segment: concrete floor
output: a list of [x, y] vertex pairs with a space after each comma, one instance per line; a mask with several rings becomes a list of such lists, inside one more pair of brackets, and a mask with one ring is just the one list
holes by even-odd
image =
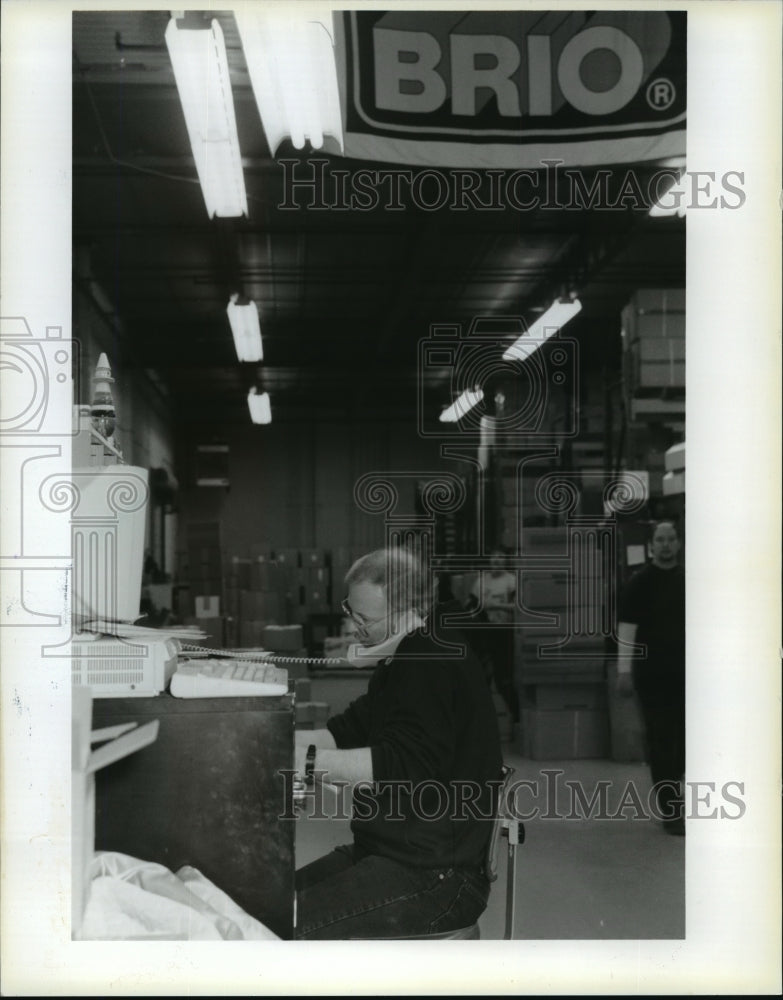
[[[645, 803], [650, 785], [647, 765], [600, 760], [538, 762], [523, 758], [508, 744], [504, 746], [505, 763], [515, 769], [514, 781], [537, 782], [538, 796], [526, 785], [516, 797], [518, 808], [537, 815], [525, 821], [525, 843], [517, 849], [515, 939], [677, 939], [685, 937], [685, 838], [668, 835], [655, 820], [635, 819], [634, 790]], [[297, 821], [296, 848], [298, 868], [351, 838], [347, 819], [317, 819], [305, 809]], [[624, 800], [626, 819], [562, 818], [572, 811], [573, 797], [566, 782], [578, 782], [589, 799], [599, 782], [607, 782], [610, 816]], [[505, 840], [501, 844], [498, 881], [494, 883], [487, 908], [480, 921], [481, 939], [498, 940], [504, 937], [506, 885]]]

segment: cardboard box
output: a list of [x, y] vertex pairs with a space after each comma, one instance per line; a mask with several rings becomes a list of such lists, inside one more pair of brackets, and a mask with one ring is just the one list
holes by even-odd
[[220, 616], [220, 597], [217, 595], [201, 595], [195, 597], [195, 615], [197, 619], [213, 619]]
[[569, 583], [568, 574], [564, 573], [538, 574], [526, 573], [523, 578], [523, 602], [526, 607], [532, 609], [563, 609], [568, 605]]
[[664, 456], [665, 468], [666, 472], [675, 472], [684, 471], [686, 467], [686, 446], [685, 441], [675, 445], [667, 449]]
[[322, 568], [327, 566], [327, 555], [325, 551], [320, 549], [300, 549], [300, 565], [304, 568]]
[[318, 614], [323, 613], [327, 613], [331, 610], [328, 598], [328, 593], [325, 587], [320, 587], [316, 588], [308, 588], [305, 593], [305, 605], [310, 613]]
[[251, 590], [272, 591], [278, 592], [284, 589], [285, 577], [282, 566], [268, 560], [260, 559], [252, 563], [250, 578], [251, 578]]
[[308, 586], [313, 589], [325, 589], [331, 581], [330, 576], [330, 570], [325, 567], [310, 567], [307, 571]]
[[685, 288], [674, 288], [654, 289], [644, 288], [636, 291], [629, 302], [629, 307], [639, 313], [656, 312], [685, 312]]
[[329, 705], [324, 702], [305, 701], [307, 702], [297, 702], [295, 708], [295, 723], [298, 728], [325, 728], [329, 715]]
[[566, 527], [560, 528], [524, 528], [522, 535], [523, 554], [530, 556], [551, 555], [566, 556], [568, 552], [568, 533]]
[[311, 700], [311, 695], [312, 683], [310, 678], [298, 678], [293, 681], [293, 689], [295, 693], [297, 701], [307, 702]]
[[626, 346], [632, 345], [642, 340], [679, 340], [684, 342], [685, 336], [685, 314], [680, 312], [662, 312], [664, 313], [637, 314], [629, 324], [630, 329], [626, 327], [627, 334], [624, 340]]
[[224, 618], [224, 639], [226, 648], [231, 649], [238, 647], [240, 644], [240, 623], [237, 617], [230, 616]]
[[230, 588], [225, 591], [224, 610], [225, 614], [229, 615], [236, 618], [240, 618], [241, 608], [241, 590], [236, 588]]
[[608, 713], [604, 710], [577, 709], [573, 710], [548, 710], [536, 708], [527, 708], [522, 710], [522, 754], [534, 760], [563, 760], [607, 757], [610, 749]]
[[240, 589], [251, 589], [251, 576], [252, 560], [248, 558], [234, 556], [231, 561], [230, 574], [231, 586]]
[[564, 683], [540, 683], [526, 688], [526, 698], [529, 702], [527, 707], [555, 711], [584, 709], [595, 710], [606, 708], [606, 686], [602, 683]]
[[215, 617], [213, 618], [202, 618], [196, 619], [196, 623], [206, 634], [204, 638], [198, 640], [198, 644], [208, 648], [222, 648], [225, 646], [224, 625], [223, 617]]
[[257, 620], [263, 619], [269, 622], [281, 622], [284, 616], [284, 599], [279, 593], [272, 591], [257, 591], [252, 590], [240, 592], [240, 619]]
[[664, 496], [683, 494], [685, 493], [685, 470], [677, 471], [672, 471], [664, 474], [661, 481], [661, 491]]
[[629, 373], [629, 381], [632, 386], [639, 388], [685, 388], [686, 371], [684, 362], [678, 362], [636, 361], [632, 360], [632, 367]]
[[[154, 720], [136, 729], [136, 723], [127, 723], [96, 731], [92, 731], [92, 693], [89, 687], [75, 685], [72, 690], [71, 833], [71, 876], [72, 880], [71, 901], [71, 936], [77, 939], [89, 893], [89, 870], [95, 851], [95, 776], [96, 771], [148, 746], [158, 737], [159, 721]], [[92, 745], [102, 744], [93, 750]]]
[[303, 630], [301, 625], [297, 624], [290, 625], [268, 625], [264, 631], [262, 643], [265, 649], [280, 652], [294, 652], [303, 647]]
[[239, 623], [239, 629], [238, 631], [240, 648], [266, 648], [263, 641], [264, 630], [268, 627], [268, 622], [264, 620], [241, 619]]

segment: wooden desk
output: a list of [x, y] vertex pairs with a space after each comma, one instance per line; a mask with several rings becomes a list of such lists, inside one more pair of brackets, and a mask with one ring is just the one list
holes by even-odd
[[151, 698], [95, 699], [93, 706], [93, 729], [125, 722], [160, 720], [157, 742], [96, 774], [96, 849], [126, 853], [143, 860], [161, 863], [174, 872], [184, 864], [197, 868], [248, 913], [284, 939], [293, 937], [295, 823], [290, 798], [290, 784], [277, 772], [293, 768], [293, 699], [290, 695], [268, 698], [180, 699], [164, 694]]

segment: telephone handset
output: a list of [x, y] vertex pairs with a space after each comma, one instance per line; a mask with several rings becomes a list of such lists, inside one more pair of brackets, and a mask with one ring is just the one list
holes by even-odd
[[363, 646], [357, 643], [351, 643], [348, 647], [347, 658], [350, 663], [357, 666], [376, 664], [381, 659], [393, 655], [402, 636], [396, 635], [380, 643], [372, 646]]
[[363, 646], [357, 643], [348, 645], [347, 660], [355, 666], [373, 665], [383, 658], [393, 655], [402, 639], [408, 634], [424, 624], [423, 619], [415, 612], [410, 612], [401, 619], [398, 630], [389, 637], [378, 644], [367, 646]]

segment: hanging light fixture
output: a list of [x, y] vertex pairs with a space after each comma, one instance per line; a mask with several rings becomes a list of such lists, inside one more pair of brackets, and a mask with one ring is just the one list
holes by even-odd
[[660, 195], [650, 209], [649, 217], [662, 217], [675, 215], [679, 217], [685, 217], [686, 182], [684, 173], [686, 161], [682, 158], [676, 158], [671, 160], [665, 161], [661, 164], [670, 174], [673, 178], [673, 183]]
[[240, 304], [238, 294], [233, 294], [227, 308], [227, 313], [233, 337], [238, 360], [242, 362], [257, 362], [263, 360], [263, 350], [258, 311], [256, 305], [252, 300]]
[[248, 404], [252, 422], [256, 424], [270, 424], [272, 419], [270, 399], [268, 393], [258, 393], [256, 387], [252, 386], [248, 394]]
[[185, 26], [185, 18], [172, 17], [166, 29], [165, 37], [200, 183], [209, 217], [236, 217], [247, 215], [248, 210], [225, 45], [222, 31], [217, 20]]
[[302, 149], [307, 139], [315, 149], [322, 146], [326, 135], [332, 136], [343, 150], [342, 120], [330, 14], [322, 14], [311, 6], [283, 5], [264, 10], [261, 4], [245, 4], [235, 9], [235, 16], [256, 101], [269, 147], [273, 155], [284, 138], [289, 135], [295, 148]]
[[658, 199], [651, 207], [649, 213], [649, 217], [662, 217], [675, 215], [682, 218], [686, 211], [685, 205], [686, 191], [684, 182], [682, 178], [675, 181]]
[[581, 311], [581, 303], [577, 298], [566, 301], [557, 301], [540, 317], [534, 322], [527, 332], [517, 339], [503, 354], [503, 360], [525, 360], [547, 340], [555, 334], [575, 316]]
[[439, 418], [440, 422], [456, 422], [463, 417], [475, 406], [484, 399], [483, 389], [477, 388], [472, 390], [465, 390], [450, 406], [443, 410]]

